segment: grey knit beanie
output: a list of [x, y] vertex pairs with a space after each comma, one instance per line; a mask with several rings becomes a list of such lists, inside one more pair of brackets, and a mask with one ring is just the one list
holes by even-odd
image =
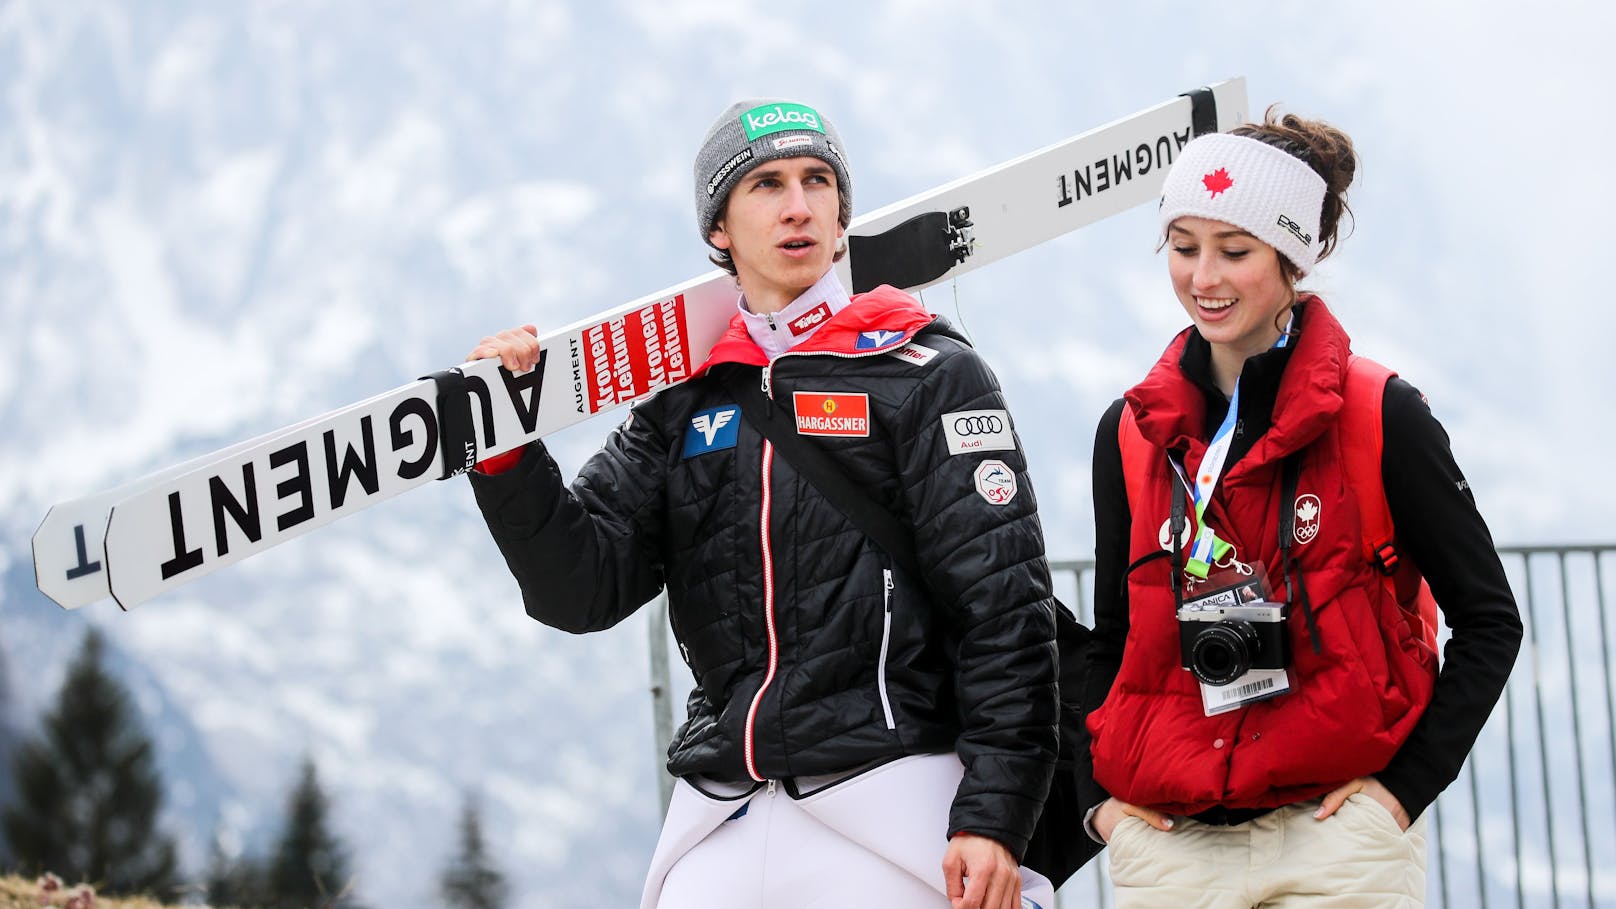
[[736, 102], [720, 116], [707, 133], [696, 158], [694, 168], [696, 209], [701, 238], [706, 243], [717, 220], [721, 217], [729, 193], [747, 172], [769, 160], [801, 156], [817, 157], [830, 165], [837, 177], [840, 204], [839, 219], [844, 226], [852, 221], [851, 180], [844, 157], [842, 142], [835, 128], [814, 109], [798, 103], [775, 99], [755, 99]]

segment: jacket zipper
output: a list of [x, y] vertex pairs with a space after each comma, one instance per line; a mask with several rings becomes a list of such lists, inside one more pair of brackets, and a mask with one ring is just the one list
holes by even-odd
[[891, 344], [881, 349], [862, 352], [850, 353], [831, 351], [806, 351], [788, 350], [775, 357], [762, 371], [761, 388], [769, 398], [773, 400], [772, 383], [772, 370], [779, 361], [790, 356], [823, 356], [846, 359], [857, 359], [889, 354], [910, 342], [915, 335], [911, 334], [902, 344]]
[[[774, 615], [773, 571], [769, 529], [771, 498], [770, 480], [773, 449], [772, 443], [765, 438], [762, 459], [762, 501], [760, 515], [760, 537], [764, 574], [764, 612], [769, 651], [768, 670], [749, 708], [744, 737], [744, 758], [748, 774], [756, 781], [762, 782], [767, 779], [758, 772], [755, 760], [755, 735], [756, 715], [764, 695], [776, 672], [778, 661], [778, 643]], [[889, 729], [895, 728], [885, 690], [885, 669], [886, 635], [884, 631], [880, 677], [881, 698]], [[778, 360], [797, 352], [786, 351], [769, 363], [761, 372], [761, 390], [772, 400], [772, 371]], [[828, 352], [802, 352], [798, 355], [832, 356], [850, 359], [884, 354], [901, 345], [890, 345], [888, 349], [855, 354]], [[888, 594], [886, 626], [890, 630], [890, 604], [891, 576], [889, 568], [885, 571]]]
[[778, 646], [774, 614], [773, 570], [770, 543], [769, 523], [771, 504], [771, 485], [770, 480], [773, 451], [772, 443], [765, 438], [762, 457], [762, 488], [759, 537], [763, 563], [764, 616], [769, 652], [767, 673], [749, 707], [744, 739], [744, 757], [748, 774], [755, 780], [761, 782], [766, 779], [758, 772], [755, 759], [755, 731], [756, 715], [764, 695], [776, 672], [778, 657]]
[[889, 730], [895, 730], [895, 722], [888, 695], [886, 676], [886, 670], [893, 616], [892, 611], [892, 592], [895, 587], [892, 570], [886, 567], [883, 571], [884, 584], [883, 603], [884, 607], [883, 630], [878, 667], [878, 690], [886, 725]]

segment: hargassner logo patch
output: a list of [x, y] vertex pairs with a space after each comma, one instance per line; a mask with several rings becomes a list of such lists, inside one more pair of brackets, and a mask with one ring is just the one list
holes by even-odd
[[832, 314], [828, 302], [822, 302], [806, 313], [787, 324], [793, 336], [800, 336], [811, 331], [826, 320], [830, 318]]
[[877, 330], [861, 332], [855, 342], [855, 350], [878, 350], [891, 345], [901, 340], [904, 335], [902, 331], [890, 331]]
[[825, 133], [819, 114], [811, 108], [799, 104], [782, 103], [760, 106], [740, 114], [740, 120], [749, 141], [754, 141], [763, 136], [787, 130], [809, 130]]
[[938, 355], [938, 351], [934, 349], [912, 342], [892, 351], [887, 355], [921, 367], [927, 364]]
[[741, 165], [752, 159], [753, 155], [752, 149], [747, 147], [726, 162], [715, 172], [706, 185], [707, 192], [710, 197], [715, 195], [718, 187], [728, 175]]
[[683, 449], [684, 459], [720, 450], [735, 448], [738, 436], [738, 407], [733, 406], [714, 408], [699, 412], [692, 417], [686, 431]]
[[867, 393], [829, 393], [800, 391], [792, 393], [798, 431], [799, 435], [869, 437], [869, 410]]
[[1003, 410], [975, 410], [943, 414], [941, 419], [947, 442], [948, 451], [951, 456], [983, 451], [1000, 450], [1016, 450], [1016, 445], [1007, 412]]

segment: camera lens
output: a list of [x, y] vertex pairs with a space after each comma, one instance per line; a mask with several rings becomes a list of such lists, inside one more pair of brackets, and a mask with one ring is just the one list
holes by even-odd
[[1250, 670], [1254, 654], [1260, 652], [1261, 642], [1251, 623], [1237, 620], [1224, 620], [1211, 625], [1198, 633], [1194, 639], [1191, 650], [1190, 668], [1197, 678], [1208, 685], [1225, 686]]

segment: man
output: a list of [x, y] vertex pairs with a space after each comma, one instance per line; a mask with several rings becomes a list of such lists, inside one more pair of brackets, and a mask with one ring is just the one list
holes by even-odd
[[[696, 681], [685, 722], [669, 747], [669, 771], [680, 779], [645, 888], [644, 907], [933, 906], [1004, 909], [1053, 899], [1047, 880], [1017, 867], [1047, 792], [1056, 754], [1055, 608], [1033, 492], [997, 381], [969, 345], [907, 295], [888, 286], [850, 298], [833, 270], [851, 214], [851, 182], [840, 136], [817, 112], [801, 104], [759, 100], [734, 104], [707, 133], [694, 167], [698, 224], [718, 263], [736, 276], [741, 293], [730, 329], [692, 379], [639, 404], [568, 488], [540, 442], [485, 462], [472, 477], [477, 500], [535, 619], [578, 633], [610, 627], [667, 587], [673, 629]], [[911, 532], [921, 577], [911, 576], [784, 457], [736, 405], [738, 381], [767, 392], [785, 429], [806, 436]], [[539, 353], [532, 325], [484, 338], [471, 357], [500, 357], [513, 372], [533, 368]]]

